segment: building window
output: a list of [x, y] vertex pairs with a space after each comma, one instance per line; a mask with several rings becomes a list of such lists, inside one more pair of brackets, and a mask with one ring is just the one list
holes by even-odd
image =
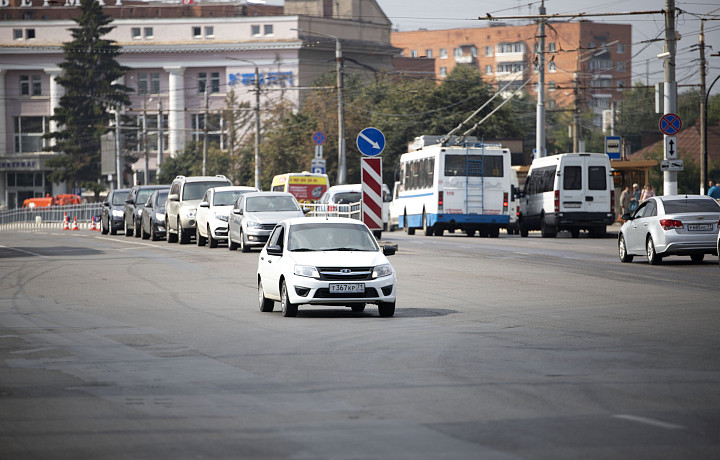
[[36, 37], [35, 29], [25, 29], [25, 38], [28, 40], [35, 39]]
[[23, 37], [23, 30], [21, 29], [13, 29], [13, 39], [16, 40], [21, 40]]
[[[211, 72], [210, 75], [210, 87], [208, 90], [209, 93], [218, 93], [220, 90], [220, 76], [219, 72]], [[204, 93], [206, 86], [208, 83], [208, 76], [207, 72], [199, 72], [198, 75], [198, 93]]]
[[20, 153], [41, 152], [46, 143], [43, 137], [45, 122], [45, 117], [14, 117], [14, 137], [15, 153]]
[[463, 52], [461, 48], [454, 48], [453, 53], [455, 58], [456, 57], [461, 57], [463, 56]]
[[439, 72], [439, 76], [444, 78], [445, 77], [447, 76], [447, 67], [440, 67]]
[[159, 94], [160, 90], [160, 74], [157, 72], [154, 72], [150, 73], [150, 90], [151, 94]]
[[133, 39], [140, 39], [141, 37], [141, 28], [139, 27], [132, 27], [131, 30], [131, 34]]
[[20, 75], [20, 96], [38, 96], [42, 95], [41, 75]]
[[525, 50], [525, 46], [524, 42], [515, 42], [513, 43], [499, 43], [496, 47], [497, 54], [502, 54], [523, 53]]
[[264, 25], [264, 35], [267, 36], [272, 36], [274, 33], [273, 25], [271, 24], [266, 24], [268, 25]]
[[485, 74], [487, 75], [491, 75], [493, 72], [492, 65], [486, 65], [485, 68]]
[[141, 94], [146, 94], [148, 91], [148, 74], [143, 72], [144, 73], [138, 73], [138, 93]]
[[626, 63], [624, 62], [616, 62], [616, 66], [615, 64], [616, 70], [618, 72], [625, 72], [626, 70]]
[[613, 64], [611, 59], [603, 58], [594, 58], [589, 62], [589, 67], [591, 71], [598, 70], [612, 70]]
[[555, 91], [556, 89], [556, 82], [554, 81], [549, 81], [548, 84], [548, 91]]
[[625, 44], [621, 43], [618, 43], [616, 47], [616, 50], [617, 54], [624, 54], [625, 52]]
[[214, 26], [205, 26], [205, 37], [210, 38], [214, 37]]
[[144, 38], [149, 39], [149, 38], [153, 38], [153, 28], [151, 27], [144, 27], [143, 32], [144, 34]]
[[617, 83], [617, 88], [619, 89], [623, 89], [625, 86], [624, 80], [618, 80]]
[[607, 88], [612, 86], [612, 82], [611, 77], [607, 76], [601, 76], [594, 78], [590, 83], [592, 88]]
[[497, 74], [508, 73], [513, 73], [520, 72], [524, 71], [526, 66], [524, 62], [507, 62], [503, 63], [497, 63]]
[[448, 57], [448, 53], [446, 48], [441, 48], [439, 51], [440, 60], [441, 59], [447, 59]]
[[485, 56], [488, 57], [492, 57], [493, 55], [493, 47], [491, 46], [486, 46], [485, 49]]
[[192, 29], [192, 37], [197, 39], [198, 38], [202, 38], [202, 28], [198, 26], [193, 26]]
[[555, 73], [557, 70], [556, 65], [554, 61], [550, 61], [548, 64], [548, 71], [551, 73]]
[[417, 50], [410, 50], [410, 57], [412, 58], [416, 58], [418, 57], [418, 53]]
[[260, 25], [251, 25], [251, 35], [255, 37], [259, 37], [260, 35]]
[[430, 59], [431, 57], [432, 59], [433, 55], [432, 49], [427, 49], [425, 53], [426, 58]]
[[550, 42], [548, 46], [548, 51], [551, 52], [556, 52], [556, 46], [555, 42]]
[[[221, 115], [215, 114], [208, 114], [207, 120], [208, 138], [208, 143], [217, 145], [221, 148], [224, 148], [223, 124]], [[191, 136], [194, 141], [202, 142], [204, 137], [205, 123], [206, 119], [204, 113], [192, 114], [191, 121]]]
[[478, 55], [478, 51], [477, 47], [473, 46], [472, 45], [470, 49], [471, 53], [472, 58], [473, 57], [477, 57]]

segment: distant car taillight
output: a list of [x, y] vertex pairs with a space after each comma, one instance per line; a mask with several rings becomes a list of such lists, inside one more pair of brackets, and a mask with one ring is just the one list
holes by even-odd
[[661, 219], [659, 222], [664, 231], [665, 230], [679, 229], [683, 228], [683, 224], [680, 220], [670, 219]]
[[505, 211], [508, 207], [508, 193], [506, 192], [504, 192], [503, 199], [503, 207]]
[[438, 194], [438, 213], [442, 213], [443, 209], [443, 199], [444, 193], [443, 191], [439, 191]]
[[557, 214], [560, 210], [560, 194], [559, 190], [555, 190], [554, 195], [554, 210]]

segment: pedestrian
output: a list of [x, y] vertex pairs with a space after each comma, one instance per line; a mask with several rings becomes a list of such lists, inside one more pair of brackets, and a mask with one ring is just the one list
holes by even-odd
[[708, 195], [717, 200], [720, 200], [720, 186], [716, 185], [713, 181], [709, 181], [710, 188], [708, 191]]
[[629, 186], [625, 186], [625, 187], [620, 196], [621, 217], [622, 216], [630, 212], [629, 206], [630, 208], [631, 195]]
[[646, 184], [645, 188], [642, 191], [641, 195], [640, 202], [643, 202], [649, 198], [655, 196], [654, 190], [651, 184]]
[[634, 183], [632, 187], [633, 187], [632, 196], [630, 202], [629, 208], [630, 212], [634, 212], [637, 208], [639, 204], [641, 196], [641, 191], [638, 184]]

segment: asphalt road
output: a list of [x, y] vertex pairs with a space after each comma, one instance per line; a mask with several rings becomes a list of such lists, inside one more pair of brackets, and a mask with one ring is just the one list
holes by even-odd
[[442, 459], [718, 459], [720, 455], [720, 273], [716, 257], [694, 266], [687, 258], [668, 258], [660, 266], [618, 263], [615, 239], [517, 237], [504, 235], [496, 239], [460, 236], [428, 237], [386, 232], [385, 239], [400, 246], [391, 259], [399, 278], [397, 310], [394, 318], [380, 318], [372, 305], [360, 314], [342, 308], [301, 306], [297, 319], [257, 311], [255, 280], [257, 254], [112, 236], [86, 231], [0, 231], [0, 459]]

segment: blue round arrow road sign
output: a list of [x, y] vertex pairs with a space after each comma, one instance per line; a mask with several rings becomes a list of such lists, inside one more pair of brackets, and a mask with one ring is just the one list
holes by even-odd
[[356, 141], [357, 146], [361, 153], [367, 156], [377, 156], [382, 152], [385, 146], [385, 138], [382, 132], [375, 128], [370, 127], [362, 130], [358, 135]]
[[662, 116], [659, 122], [659, 127], [662, 133], [666, 135], [671, 136], [677, 134], [681, 130], [682, 126], [682, 122], [680, 117], [676, 114], [672, 113], [669, 113]]

